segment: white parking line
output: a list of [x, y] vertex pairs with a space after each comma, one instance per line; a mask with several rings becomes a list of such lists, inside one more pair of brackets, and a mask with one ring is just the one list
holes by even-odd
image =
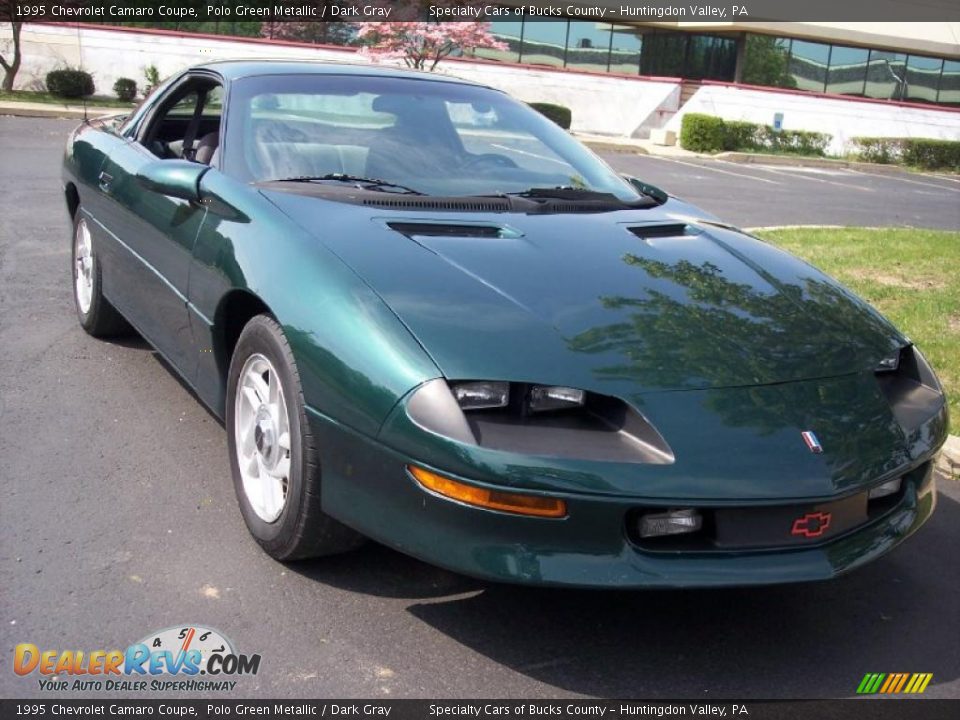
[[660, 156], [653, 155], [643, 156], [644, 157], [682, 165], [712, 172], [729, 175], [741, 178], [769, 184], [780, 185], [781, 183], [765, 178], [760, 178], [752, 176], [720, 169], [706, 165], [697, 164]]
[[960, 187], [954, 188], [935, 183], [918, 180], [911, 178], [904, 178], [900, 176], [894, 176], [878, 173], [872, 173], [848, 168], [847, 171], [854, 174], [862, 175], [887, 180], [898, 183], [903, 183], [933, 187], [948, 193], [960, 192]]
[[[873, 188], [867, 188], [857, 185], [833, 181], [818, 177], [811, 177], [795, 170], [791, 172], [776, 169], [763, 165], [752, 165], [750, 166], [757, 170], [794, 179], [801, 179], [814, 182], [832, 185], [844, 188], [866, 192], [874, 192]], [[718, 160], [715, 162], [722, 162], [726, 164], [736, 164], [726, 161]]]

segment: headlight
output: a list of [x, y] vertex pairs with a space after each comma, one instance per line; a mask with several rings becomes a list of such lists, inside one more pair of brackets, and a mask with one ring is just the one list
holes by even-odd
[[586, 391], [564, 386], [534, 385], [496, 381], [458, 381], [450, 383], [450, 388], [458, 404], [464, 411], [485, 410], [508, 407], [513, 399], [522, 413], [533, 413], [574, 409], [585, 405]]
[[894, 365], [893, 356], [884, 358], [875, 370], [875, 377], [897, 420], [907, 433], [912, 433], [931, 418], [943, 411], [945, 400], [941, 384], [924, 357], [912, 344], [899, 349]]
[[465, 410], [473, 410], [497, 408], [508, 406], [510, 386], [508, 382], [463, 382], [450, 385], [459, 406]]
[[528, 407], [531, 412], [538, 412], [576, 408], [584, 405], [586, 394], [583, 390], [560, 386], [545, 386], [535, 385], [530, 390], [528, 402]]
[[674, 462], [673, 452], [654, 426], [641, 414], [620, 399], [566, 386], [513, 383], [502, 381], [448, 381], [439, 378], [425, 383], [414, 391], [406, 404], [406, 413], [409, 419], [423, 430], [461, 443], [498, 451], [547, 457], [564, 457], [598, 461], [655, 464], [670, 464]]
[[874, 371], [878, 373], [891, 372], [895, 372], [899, 366], [902, 349], [898, 348], [895, 352], [888, 356], [881, 359], [877, 364]]

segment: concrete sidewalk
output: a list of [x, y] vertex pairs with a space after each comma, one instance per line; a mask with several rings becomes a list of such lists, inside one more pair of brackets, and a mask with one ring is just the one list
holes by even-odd
[[941, 453], [937, 467], [946, 478], [960, 481], [960, 437], [953, 435], [949, 435]]

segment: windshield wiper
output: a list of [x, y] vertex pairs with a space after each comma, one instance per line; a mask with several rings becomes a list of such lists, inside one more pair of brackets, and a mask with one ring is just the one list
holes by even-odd
[[611, 193], [570, 186], [557, 186], [553, 187], [532, 187], [523, 191], [506, 193], [502, 195], [538, 200], [549, 200], [553, 199], [569, 201], [600, 202], [610, 203], [626, 207], [641, 206], [649, 203], [647, 197], [641, 196], [634, 200], [624, 200]]
[[314, 176], [298, 176], [270, 179], [262, 182], [313, 182], [332, 181], [350, 183], [355, 184], [363, 189], [368, 190], [391, 192], [390, 188], [397, 190], [402, 194], [424, 195], [427, 194], [403, 185], [376, 178], [371, 178], [341, 173], [329, 173], [324, 175]]

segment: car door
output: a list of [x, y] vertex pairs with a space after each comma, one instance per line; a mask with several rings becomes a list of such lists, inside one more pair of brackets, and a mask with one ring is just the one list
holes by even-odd
[[109, 154], [100, 174], [100, 188], [105, 198], [101, 207], [101, 222], [114, 239], [119, 249], [104, 277], [105, 292], [124, 315], [176, 369], [189, 379], [195, 370], [197, 358], [187, 308], [187, 289], [193, 246], [207, 210], [200, 203], [168, 196], [144, 186], [136, 177], [147, 164], [177, 159], [192, 159], [192, 149], [205, 131], [219, 131], [220, 87], [207, 76], [187, 76], [167, 91], [135, 137]]

